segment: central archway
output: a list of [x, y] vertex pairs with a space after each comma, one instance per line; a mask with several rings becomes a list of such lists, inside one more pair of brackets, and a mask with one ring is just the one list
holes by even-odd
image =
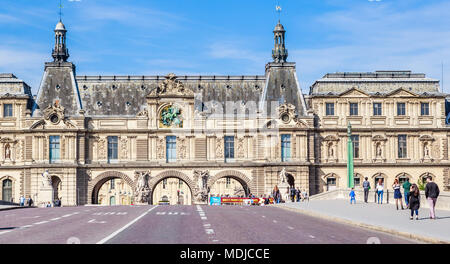
[[[212, 195], [222, 195], [239, 196], [243, 195], [244, 196], [248, 196], [251, 192], [249, 187], [251, 180], [244, 174], [238, 171], [230, 170], [226, 170], [228, 171], [223, 171], [208, 179], [208, 185], [211, 188], [210, 193]], [[231, 188], [227, 190], [226, 186], [228, 178], [230, 179], [228, 184]], [[220, 187], [221, 183], [226, 185], [224, 187]], [[223, 178], [225, 178], [225, 181], [222, 181]], [[220, 193], [222, 190], [225, 193]], [[219, 193], [214, 193], [218, 191]], [[238, 189], [241, 188], [242, 190]]]
[[149, 187], [152, 191], [150, 199], [150, 204], [159, 204], [160, 202], [164, 202], [172, 205], [177, 204], [191, 205], [194, 204], [194, 196], [193, 192], [195, 184], [187, 175], [181, 172], [173, 170], [169, 170], [160, 173], [154, 177], [151, 178], [149, 182]]

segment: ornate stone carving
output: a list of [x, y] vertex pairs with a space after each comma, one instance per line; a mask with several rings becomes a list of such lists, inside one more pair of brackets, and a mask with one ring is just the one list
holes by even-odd
[[181, 109], [177, 106], [172, 104], [169, 105], [164, 107], [161, 111], [161, 112], [159, 120], [159, 126], [162, 128], [182, 128], [183, 126], [183, 120], [182, 113]]
[[244, 150], [244, 138], [238, 138], [237, 151], [237, 157], [240, 158], [244, 158], [245, 155]]
[[136, 183], [135, 190], [135, 201], [136, 203], [147, 204], [150, 202], [151, 189], [149, 188], [149, 184], [148, 184], [151, 178], [151, 174], [150, 171], [136, 171], [135, 174], [135, 179]]
[[285, 168], [284, 168], [280, 171], [279, 176], [279, 181], [280, 185], [282, 183], [286, 183], [287, 181], [287, 177]]
[[159, 83], [158, 87], [151, 92], [151, 95], [184, 95], [193, 96], [193, 91], [190, 89], [185, 88], [184, 84], [176, 79], [177, 78], [175, 74], [171, 73], [166, 76], [166, 80], [165, 80], [161, 83]]
[[106, 148], [107, 150], [106, 141], [104, 138], [101, 138], [97, 140], [98, 150], [99, 159], [106, 159], [107, 157]]
[[207, 169], [206, 171], [194, 170], [194, 181], [196, 184], [194, 191], [194, 199], [198, 202], [207, 202], [209, 190], [210, 189], [207, 183], [210, 176], [209, 172]]
[[278, 108], [279, 117], [282, 122], [286, 124], [290, 123], [295, 117], [295, 106], [291, 104], [287, 103], [280, 105]]
[[148, 117], [148, 111], [145, 109], [141, 111], [137, 114], [137, 117]]
[[49, 121], [56, 125], [59, 124], [60, 121], [64, 119], [64, 112], [65, 108], [60, 105], [59, 100], [57, 100], [53, 103], [55, 104], [51, 104], [43, 111], [44, 113], [44, 119]]
[[19, 140], [17, 145], [16, 146], [15, 150], [16, 152], [16, 160], [23, 160], [23, 147], [24, 143], [23, 140]]
[[121, 158], [124, 159], [128, 159], [128, 140], [126, 138], [122, 138], [120, 142], [121, 142]]
[[223, 150], [224, 146], [223, 139], [221, 138], [217, 138], [216, 141], [216, 157], [219, 158], [223, 158], [224, 156], [224, 148]]
[[177, 151], [178, 157], [181, 159], [186, 159], [187, 146], [186, 145], [186, 139], [180, 138], [179, 140], [178, 138], [177, 149], [178, 147]]
[[47, 168], [44, 172], [43, 174], [42, 172], [41, 179], [42, 177], [41, 182], [41, 186], [46, 188], [51, 187], [52, 187], [52, 182], [51, 177]]
[[157, 142], [157, 148], [156, 150], [157, 154], [157, 158], [160, 159], [164, 159], [165, 153], [165, 142], [164, 138], [159, 138]]

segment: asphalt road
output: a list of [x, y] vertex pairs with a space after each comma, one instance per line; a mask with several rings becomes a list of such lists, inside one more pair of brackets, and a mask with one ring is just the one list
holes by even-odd
[[70, 243], [93, 244], [97, 243], [128, 244], [321, 244], [325, 243], [338, 244], [366, 244], [369, 238], [384, 244], [411, 243], [415, 242], [387, 234], [327, 221], [269, 206], [214, 206], [134, 206], [88, 207], [37, 208], [0, 211], [0, 244], [63, 244]]

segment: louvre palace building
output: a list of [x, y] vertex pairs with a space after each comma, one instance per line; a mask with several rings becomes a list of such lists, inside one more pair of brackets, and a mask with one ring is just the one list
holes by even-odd
[[64, 206], [92, 204], [118, 205], [142, 202], [154, 204], [167, 200], [170, 204], [206, 204], [208, 195], [269, 195], [280, 180], [280, 171], [285, 171], [289, 185], [306, 191], [311, 195], [339, 188], [347, 188], [347, 127], [351, 124], [353, 145], [355, 185], [360, 187], [366, 176], [373, 185], [380, 178], [389, 189], [396, 178], [402, 182], [409, 178], [414, 184], [430, 174], [442, 190], [450, 190], [449, 167], [449, 129], [446, 125], [446, 95], [441, 92], [439, 81], [411, 71], [389, 71], [338, 73], [326, 74], [311, 86], [308, 94], [303, 94], [299, 84], [295, 62], [288, 62], [284, 28], [279, 22], [274, 29], [273, 60], [265, 65], [265, 72], [256, 76], [179, 76], [169, 73], [156, 76], [83, 76], [77, 74], [75, 63], [69, 61], [65, 25], [60, 20], [54, 31], [55, 42], [51, 62], [45, 63], [42, 80], [36, 96], [32, 94], [31, 87], [11, 73], [0, 73], [0, 197], [3, 202], [17, 202], [21, 196], [30, 197], [39, 205], [44, 176], [48, 177], [55, 199], [60, 198]]

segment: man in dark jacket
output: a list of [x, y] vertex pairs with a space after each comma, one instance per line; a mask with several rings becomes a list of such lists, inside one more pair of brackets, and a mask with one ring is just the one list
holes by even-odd
[[430, 176], [428, 176], [426, 180], [427, 182], [425, 189], [425, 195], [427, 200], [429, 204], [430, 212], [430, 219], [436, 219], [435, 214], [435, 207], [437, 199], [439, 195], [439, 189], [437, 184], [432, 181], [432, 177]]
[[365, 181], [363, 183], [364, 195], [364, 199], [365, 203], [368, 203], [368, 198], [370, 187], [370, 182], [368, 181], [368, 177], [365, 177]]

